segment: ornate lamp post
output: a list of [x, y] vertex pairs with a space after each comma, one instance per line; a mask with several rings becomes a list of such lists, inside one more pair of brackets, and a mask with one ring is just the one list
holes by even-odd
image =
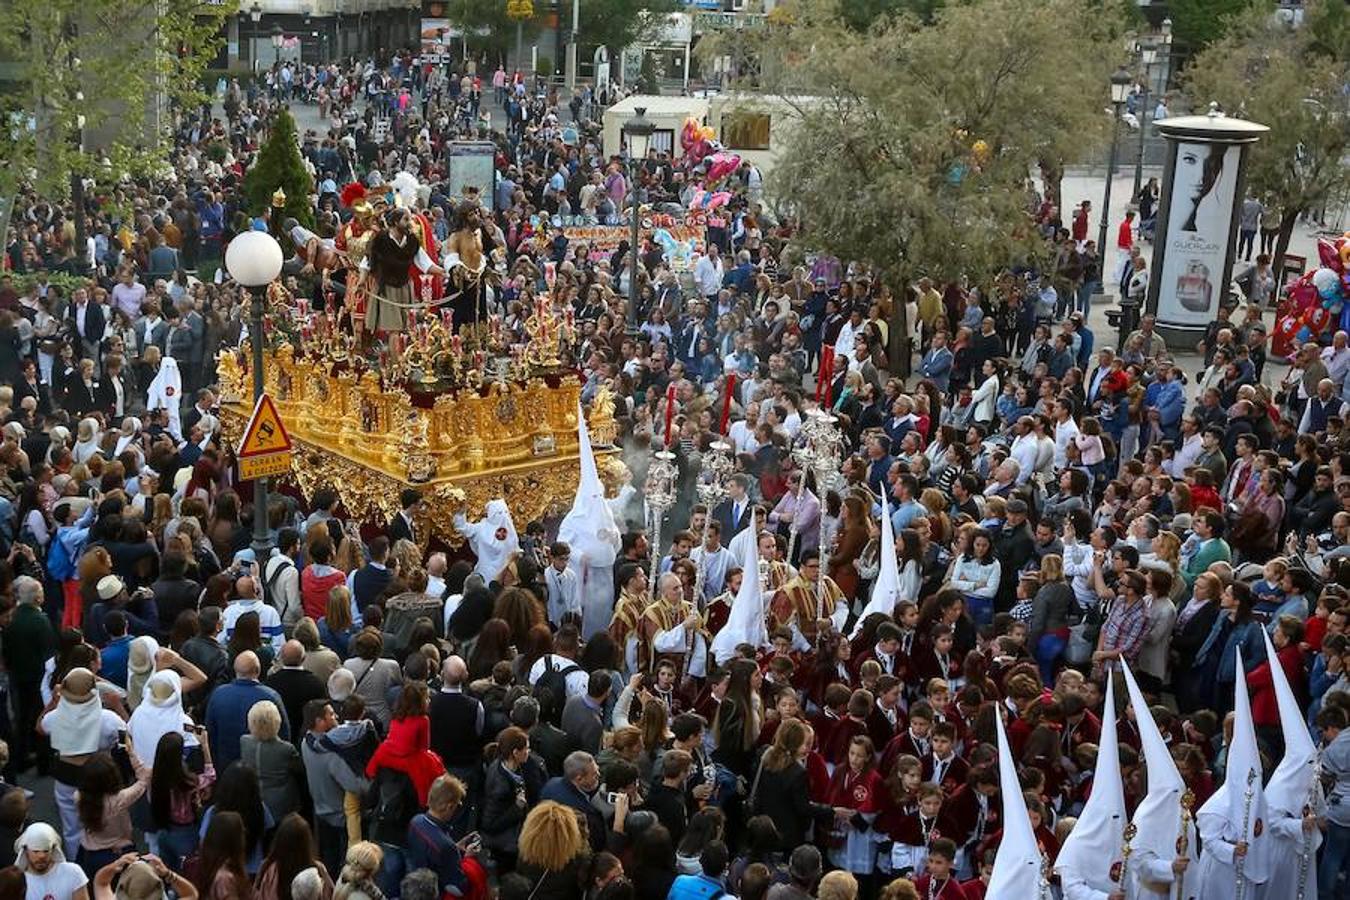
[[1133, 79], [1128, 71], [1122, 67], [1117, 69], [1110, 79], [1113, 125], [1112, 140], [1106, 177], [1105, 193], [1101, 211], [1098, 246], [1103, 262], [1107, 257], [1107, 245], [1112, 183], [1118, 158], [1119, 130], [1122, 111]]
[[[264, 364], [263, 341], [264, 298], [266, 289], [280, 274], [284, 260], [281, 247], [273, 237], [265, 232], [249, 230], [231, 240], [226, 250], [225, 265], [231, 277], [249, 292], [251, 299], [249, 331], [253, 376], [253, 395], [256, 404], [264, 392]], [[268, 524], [268, 478], [256, 479], [254, 495], [254, 534], [252, 545], [260, 569], [270, 555], [270, 542]]]
[[650, 595], [655, 600], [661, 541], [661, 528], [665, 513], [674, 505], [676, 499], [678, 472], [675, 453], [665, 450], [654, 452], [644, 485], [644, 496], [651, 521], [651, 562]]
[[1138, 118], [1139, 122], [1139, 137], [1133, 183], [1133, 197], [1138, 199], [1142, 186], [1142, 172], [1147, 132], [1148, 112], [1148, 102], [1150, 87], [1151, 69], [1158, 57], [1158, 47], [1153, 39], [1147, 38], [1139, 44], [1140, 59], [1143, 69], [1143, 85]]
[[651, 137], [655, 130], [655, 124], [645, 116], [646, 107], [635, 107], [635, 116], [624, 123], [623, 130], [627, 143], [630, 178], [629, 192], [630, 198], [630, 233], [627, 332], [631, 337], [638, 333], [637, 305], [639, 293], [638, 284], [638, 270], [640, 227], [637, 184], [641, 164], [648, 154]]
[[278, 24], [273, 24], [271, 31], [271, 42], [275, 52], [275, 64], [279, 65], [280, 59], [280, 53], [285, 41], [285, 36], [283, 30]]
[[[701, 470], [695, 489], [698, 500], [708, 510], [699, 540], [700, 551], [706, 553], [706, 539], [713, 509], [725, 499], [729, 493], [728, 482], [735, 466], [730, 445], [723, 441], [715, 441], [710, 445], [708, 453], [703, 456]], [[701, 563], [696, 567], [695, 600], [702, 610], [703, 604], [702, 591], [704, 576], [704, 567]]]

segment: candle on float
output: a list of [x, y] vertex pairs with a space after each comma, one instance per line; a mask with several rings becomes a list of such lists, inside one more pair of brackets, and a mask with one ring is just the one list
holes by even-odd
[[676, 385], [672, 382], [668, 387], [666, 395], [665, 425], [664, 436], [664, 443], [667, 448], [673, 443], [672, 427], [672, 423], [675, 407]]
[[480, 350], [474, 351], [474, 366], [478, 369], [482, 370], [484, 361], [484, 353]]
[[725, 394], [719, 426], [719, 433], [726, 436], [730, 414], [732, 398], [736, 384], [736, 374], [733, 372], [728, 374], [727, 378]]

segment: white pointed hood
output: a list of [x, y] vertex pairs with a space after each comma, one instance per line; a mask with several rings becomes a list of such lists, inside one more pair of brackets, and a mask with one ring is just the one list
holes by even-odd
[[180, 442], [183, 438], [181, 427], [180, 408], [182, 397], [182, 381], [177, 361], [171, 356], [165, 356], [148, 390], [146, 408], [148, 412], [163, 408], [167, 411], [169, 419], [168, 431]]
[[1262, 766], [1253, 724], [1241, 651], [1238, 647], [1235, 660], [1236, 674], [1234, 689], [1234, 727], [1226, 764], [1224, 782], [1198, 811], [1197, 818], [1213, 816], [1224, 820], [1223, 835], [1235, 841], [1245, 841], [1248, 845], [1248, 852], [1243, 871], [1245, 877], [1255, 883], [1264, 883], [1270, 875], [1273, 845], [1269, 835]]
[[757, 543], [751, 542], [740, 589], [735, 598], [726, 623], [713, 638], [710, 649], [719, 666], [735, 656], [735, 647], [745, 642], [759, 649], [768, 644], [765, 603], [759, 577], [759, 561]]
[[854, 640], [861, 631], [867, 616], [879, 612], [891, 617], [900, 592], [898, 561], [896, 555], [895, 541], [886, 492], [881, 493], [881, 526], [879, 546], [879, 571], [868, 602], [858, 618], [848, 638]]
[[1026, 806], [1000, 711], [996, 718], [998, 745], [1000, 786], [1004, 823], [1001, 841], [997, 849], [987, 893], [989, 898], [1018, 898], [1024, 900], [1042, 897], [1042, 854], [1038, 846]]
[[585, 565], [607, 567], [614, 565], [621, 546], [621, 535], [610, 506], [605, 497], [603, 484], [600, 480], [583, 410], [577, 405], [580, 477], [573, 505], [559, 526], [558, 539], [568, 544], [572, 551], [572, 560], [585, 557]]
[[[1147, 774], [1147, 793], [1136, 809], [1132, 822], [1137, 827], [1131, 850], [1136, 853], [1146, 849], [1160, 860], [1171, 862], [1178, 857], [1177, 843], [1181, 826], [1181, 803], [1186, 786], [1128, 665], [1122, 662], [1122, 669], [1141, 742]], [[1188, 827], [1188, 855], [1194, 860], [1198, 849], [1193, 824]]]
[[[1283, 758], [1265, 787], [1267, 805], [1272, 813], [1300, 816], [1309, 799], [1319, 787], [1316, 770], [1318, 753], [1304, 720], [1302, 713], [1268, 634], [1262, 628], [1262, 634], [1266, 644], [1266, 657], [1271, 663], [1271, 674], [1278, 705], [1285, 749]], [[1320, 832], [1314, 832], [1315, 839], [1320, 838]]]
[[1124, 872], [1121, 864], [1124, 830], [1128, 822], [1119, 757], [1113, 679], [1107, 679], [1104, 710], [1094, 777], [1090, 796], [1057, 857], [1056, 866], [1061, 872], [1073, 872], [1093, 889], [1109, 894], [1122, 889]]

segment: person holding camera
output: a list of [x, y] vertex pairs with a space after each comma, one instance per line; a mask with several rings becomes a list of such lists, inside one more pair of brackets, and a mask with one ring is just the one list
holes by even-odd
[[178, 872], [171, 869], [157, 856], [128, 853], [99, 869], [93, 880], [93, 900], [165, 900], [167, 887], [180, 900], [197, 900], [198, 891], [191, 881]]

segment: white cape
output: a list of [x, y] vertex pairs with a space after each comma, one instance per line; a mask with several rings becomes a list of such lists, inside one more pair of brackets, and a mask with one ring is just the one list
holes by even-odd
[[180, 410], [182, 395], [182, 381], [176, 360], [170, 356], [164, 356], [159, 370], [148, 389], [146, 408], [149, 413], [161, 408], [167, 410], [169, 421], [168, 431], [179, 441], [183, 440], [181, 425]]
[[850, 641], [858, 637], [868, 616], [879, 612], [891, 617], [900, 598], [899, 566], [896, 555], [895, 540], [887, 498], [882, 491], [881, 504], [881, 527], [879, 545], [879, 572], [872, 588], [870, 599], [859, 616], [849, 637]]
[[1094, 778], [1090, 795], [1073, 829], [1065, 841], [1055, 863], [1068, 898], [1072, 885], [1080, 885], [1106, 894], [1122, 890], [1123, 878], [1122, 852], [1125, 827], [1128, 823], [1119, 756], [1113, 679], [1108, 679]]
[[1253, 886], [1265, 883], [1270, 876], [1273, 845], [1266, 825], [1267, 814], [1261, 759], [1256, 740], [1240, 647], [1235, 657], [1236, 675], [1234, 690], [1234, 725], [1223, 783], [1198, 811], [1197, 824], [1204, 847], [1200, 862], [1200, 880], [1206, 887], [1206, 900], [1237, 896], [1237, 858], [1233, 852], [1236, 842], [1246, 842], [1248, 849], [1241, 876], [1246, 882], [1247, 897], [1255, 896]]
[[1044, 900], [1047, 896], [1042, 871], [1043, 859], [1027, 810], [1000, 710], [996, 718], [1000, 788], [1004, 820], [1003, 837], [998, 847], [986, 895], [991, 898], [1015, 898], [1019, 900]]
[[735, 656], [735, 649], [739, 644], [747, 643], [757, 648], [768, 646], [765, 603], [760, 584], [757, 542], [751, 541], [740, 589], [735, 597], [726, 623], [713, 638], [711, 651], [718, 664], [722, 665]]
[[1295, 897], [1301, 875], [1306, 898], [1316, 893], [1317, 875], [1317, 851], [1323, 840], [1320, 828], [1305, 833], [1302, 829], [1303, 810], [1310, 807], [1319, 817], [1325, 815], [1325, 801], [1317, 774], [1318, 751], [1305, 724], [1297, 701], [1268, 635], [1263, 628], [1268, 660], [1272, 661], [1272, 679], [1278, 704], [1285, 749], [1283, 758], [1265, 786], [1270, 830], [1275, 847], [1270, 877], [1258, 893], [1259, 900], [1280, 900], [1294, 886]]
[[567, 543], [571, 550], [568, 567], [576, 576], [582, 611], [582, 637], [587, 640], [608, 627], [613, 615], [615, 592], [613, 581], [613, 567], [621, 547], [621, 535], [610, 502], [605, 499], [604, 484], [600, 481], [584, 413], [578, 404], [578, 427], [580, 478], [573, 505], [559, 527], [558, 540]]
[[[184, 726], [192, 722], [183, 709], [180, 676], [175, 671], [166, 669], [154, 673], [147, 682], [142, 699], [128, 721], [127, 730], [137, 754], [142, 760], [153, 760], [160, 740], [166, 733], [177, 732], [184, 735], [186, 743], [191, 744]], [[152, 687], [157, 683], [167, 683], [172, 689], [171, 695], [163, 702], [156, 701], [152, 693]]]

